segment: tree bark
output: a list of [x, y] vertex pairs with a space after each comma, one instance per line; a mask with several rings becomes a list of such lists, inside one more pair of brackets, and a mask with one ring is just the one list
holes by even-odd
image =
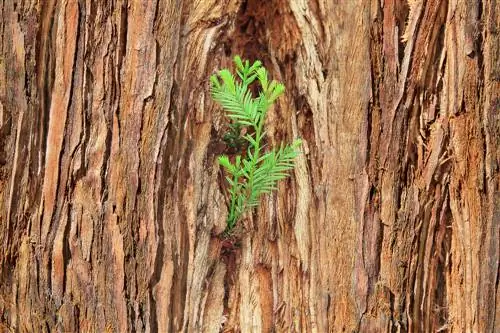
[[[220, 332], [497, 332], [500, 328], [499, 258], [500, 248], [500, 79], [499, 6], [497, 0], [362, 0], [342, 1], [268, 0], [145, 1], [133, 0], [4, 0], [0, 2], [0, 238], [0, 330], [22, 332]], [[229, 240], [222, 236], [227, 215], [225, 185], [215, 158], [228, 150], [223, 143], [223, 111], [210, 100], [207, 77], [218, 69], [229, 66], [235, 54], [262, 60], [274, 78], [283, 82], [288, 91], [269, 114], [266, 126], [270, 146], [299, 137], [305, 142], [292, 177], [241, 223], [239, 233]]]

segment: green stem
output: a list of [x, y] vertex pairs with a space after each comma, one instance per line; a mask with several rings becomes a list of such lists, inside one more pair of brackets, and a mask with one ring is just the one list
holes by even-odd
[[237, 203], [236, 202], [237, 195], [236, 194], [238, 190], [238, 175], [235, 174], [234, 177], [233, 187], [232, 192], [236, 195], [232, 195], [231, 198], [230, 213], [228, 219], [228, 231], [230, 231], [234, 226], [239, 216], [237, 211], [236, 210]]
[[246, 209], [247, 202], [250, 201], [253, 190], [254, 173], [256, 169], [257, 163], [260, 156], [260, 142], [262, 138], [261, 135], [267, 109], [262, 111], [262, 113], [259, 119], [258, 123], [254, 124], [253, 125], [255, 132], [255, 144], [253, 147], [253, 152], [252, 156], [250, 172], [248, 181], [249, 183], [247, 188], [245, 201], [243, 210]]

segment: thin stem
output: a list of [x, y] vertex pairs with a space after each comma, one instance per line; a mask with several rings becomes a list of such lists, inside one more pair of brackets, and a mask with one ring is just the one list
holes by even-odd
[[238, 217], [236, 214], [236, 201], [237, 195], [236, 195], [238, 188], [238, 176], [236, 173], [234, 176], [232, 193], [234, 193], [231, 197], [230, 213], [228, 219], [228, 224], [230, 230], [234, 225]]
[[257, 168], [257, 162], [260, 157], [260, 145], [262, 138], [262, 128], [264, 123], [265, 117], [267, 110], [267, 108], [262, 111], [257, 123], [252, 125], [254, 129], [255, 133], [255, 145], [252, 144], [253, 152], [252, 156], [250, 172], [249, 171], [248, 185], [246, 189], [246, 193], [244, 205], [243, 209], [246, 209], [248, 201], [251, 201], [252, 197], [254, 178], [254, 174]]

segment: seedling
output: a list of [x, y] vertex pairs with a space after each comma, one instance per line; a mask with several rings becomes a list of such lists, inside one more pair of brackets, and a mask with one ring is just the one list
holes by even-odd
[[[212, 98], [223, 107], [229, 120], [228, 131], [224, 138], [230, 147], [241, 147], [246, 146], [246, 154], [229, 158], [226, 154], [218, 157], [219, 164], [224, 167], [227, 174], [226, 178], [229, 184], [229, 209], [226, 232], [230, 232], [245, 212], [257, 206], [261, 195], [269, 193], [276, 189], [276, 182], [289, 176], [288, 171], [294, 168], [294, 158], [298, 155], [301, 140], [297, 139], [290, 145], [281, 144], [279, 148], [266, 152], [263, 142], [266, 133], [263, 128], [268, 110], [276, 100], [285, 90], [284, 85], [274, 80], [269, 81], [267, 72], [260, 61], [255, 61], [251, 66], [248, 60], [242, 61], [239, 56], [234, 56], [237, 78], [227, 69], [223, 69], [210, 77]], [[258, 97], [254, 97], [251, 90], [251, 86], [254, 82], [259, 84], [260, 90]]]

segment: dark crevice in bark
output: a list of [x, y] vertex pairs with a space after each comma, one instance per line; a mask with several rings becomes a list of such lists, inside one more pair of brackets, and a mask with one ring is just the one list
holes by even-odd
[[[296, 90], [293, 95], [298, 97], [294, 97], [294, 106], [296, 113], [298, 131], [304, 140], [309, 143], [309, 155], [306, 160], [307, 164], [307, 169], [312, 171], [311, 172], [312, 183], [319, 180], [314, 178], [316, 178], [316, 173], [312, 172], [313, 168], [313, 161], [317, 161], [317, 158], [321, 158], [318, 154], [318, 149], [315, 143], [315, 125], [313, 120], [313, 116], [311, 108], [305, 96], [300, 95]], [[320, 198], [316, 195], [314, 195], [314, 201], [317, 207], [319, 204]], [[289, 81], [294, 81], [293, 76]], [[294, 71], [292, 71], [292, 76], [294, 75]]]
[[[161, 164], [157, 164], [157, 169], [156, 173], [160, 179], [160, 184], [158, 190], [156, 212], [156, 231], [158, 238], [155, 261], [152, 275], [149, 284], [149, 297], [151, 305], [151, 310], [149, 321], [151, 331], [158, 331], [158, 321], [156, 307], [156, 302], [153, 293], [155, 287], [160, 280], [164, 264], [165, 250], [165, 234], [164, 225], [165, 208], [171, 208], [168, 197], [174, 193], [173, 171], [176, 165], [175, 163], [171, 163], [174, 159], [178, 145], [171, 139], [176, 137], [178, 127], [169, 122], [161, 140]], [[178, 95], [177, 83], [173, 82], [170, 94], [170, 104], [168, 108], [170, 114], [173, 115], [177, 113], [176, 103]]]
[[[153, 25], [153, 31], [157, 31], [159, 22], [159, 18], [162, 18], [163, 16], [161, 12], [160, 11], [160, 4], [161, 0], [156, 0], [154, 15], [153, 19], [152, 23], [153, 21], [152, 27]], [[158, 42], [157, 39], [156, 42]], [[159, 59], [158, 56], [157, 59]]]
[[[372, 173], [375, 178], [378, 173], [374, 169], [372, 172], [373, 166], [372, 151], [376, 152], [380, 130], [378, 123], [374, 124], [375, 117], [374, 112], [379, 113], [376, 118], [380, 118], [380, 93], [381, 79], [383, 75], [382, 43], [383, 43], [383, 12], [378, 6], [378, 14], [382, 18], [374, 20], [370, 35], [371, 35], [369, 53], [371, 61], [371, 98], [367, 112], [367, 143], [366, 152], [367, 170], [370, 184], [374, 184], [378, 183], [378, 179], [372, 179]], [[378, 163], [376, 163], [375, 167], [378, 167]]]
[[120, 20], [120, 28], [118, 32], [118, 38], [117, 59], [118, 63], [117, 74], [117, 100], [116, 105], [115, 114], [117, 121], [117, 136], [119, 140], [119, 143], [121, 143], [121, 122], [120, 111], [121, 85], [121, 81], [120, 79], [124, 61], [126, 55], [127, 49], [128, 25], [128, 0], [124, 0], [121, 7]]
[[[79, 134], [78, 143], [74, 146], [73, 150], [68, 152], [71, 163], [71, 168], [69, 177], [69, 188], [74, 189], [79, 180], [83, 178], [85, 174], [84, 159], [84, 152], [85, 150], [83, 146], [85, 138], [85, 106], [86, 100], [84, 97], [81, 101], [82, 107], [80, 116], [82, 117], [82, 129]], [[76, 41], [77, 49], [76, 55], [79, 51], [83, 61], [85, 53], [84, 46], [85, 48], [85, 34], [86, 36], [85, 27], [85, 9], [79, 5], [78, 10], [80, 19]], [[74, 84], [80, 87], [83, 85], [83, 78], [86, 74], [86, 70], [84, 66], [82, 66], [76, 70], [78, 73], [78, 80], [75, 80], [75, 75], [73, 76]], [[76, 101], [80, 102], [80, 97], [84, 95], [79, 93], [76, 89], [75, 92], [71, 97], [71, 101], [76, 98]], [[80, 164], [80, 168], [75, 170], [74, 165], [76, 156], [79, 156], [80, 160], [78, 163]], [[75, 114], [71, 114], [72, 119], [79, 116]], [[76, 63], [80, 63], [77, 55], [76, 57]], [[76, 154], [80, 151], [79, 155]]]
[[[138, 320], [137, 319], [137, 314], [135, 313], [134, 306], [128, 302], [127, 303], [127, 311], [128, 321], [127, 325], [129, 326], [130, 330], [131, 333], [136, 333], [137, 329], [134, 321]], [[127, 294], [126, 298], [127, 300], [131, 300], [130, 295]], [[136, 267], [135, 267], [136, 269], [138, 268]]]
[[63, 250], [62, 248], [63, 264], [64, 269], [63, 278], [62, 292], [63, 300], [66, 293], [67, 285], [67, 281], [68, 275], [67, 277], [68, 266], [71, 258], [71, 254], [69, 242], [69, 235], [71, 224], [74, 222], [71, 216], [72, 208], [72, 204], [68, 204], [67, 210], [66, 223], [65, 228], [63, 232]]
[[263, 19], [267, 10], [271, 9], [268, 1], [264, 4], [256, 0], [244, 0], [241, 4], [235, 19], [235, 28], [234, 33], [226, 37], [230, 46], [228, 51], [231, 56], [238, 54], [244, 59], [249, 59], [250, 61], [261, 60], [265, 66], [269, 61], [269, 54], [268, 52]]
[[111, 158], [112, 136], [112, 132], [110, 127], [107, 127], [105, 140], [104, 144], [103, 161], [103, 165], [101, 169], [100, 176], [102, 185], [100, 195], [101, 199], [101, 203], [103, 204], [107, 203], [108, 199], [108, 187], [104, 185], [106, 182], [110, 165]]
[[[55, 42], [52, 37], [54, 33], [54, 17], [55, 7], [54, 0], [48, 0], [47, 2], [43, 2], [41, 6], [41, 27], [38, 31], [37, 36], [36, 53], [36, 68], [38, 90], [41, 108], [40, 111], [41, 116], [39, 137], [42, 165], [45, 160], [45, 153], [47, 145], [47, 137], [49, 122], [49, 115], [52, 95], [51, 94], [54, 82], [55, 65], [54, 50], [53, 50]], [[43, 164], [40, 168], [44, 168]]]
[[86, 175], [88, 167], [87, 162], [87, 150], [90, 139], [90, 134], [92, 122], [92, 117], [93, 91], [94, 82], [93, 75], [90, 69], [87, 66], [84, 73], [85, 78], [84, 81], [86, 84], [83, 89], [84, 93], [83, 98], [83, 116], [82, 114], [83, 139], [81, 147], [81, 173], [82, 177]]
[[237, 258], [240, 256], [241, 252], [236, 245], [231, 242], [231, 240], [222, 240], [220, 252], [221, 261], [222, 260], [226, 266], [226, 271], [224, 277], [224, 286], [223, 309], [223, 315], [229, 317], [231, 311], [229, 301], [231, 291], [235, 284], [236, 278], [236, 274], [238, 270], [237, 265]]
[[[155, 287], [160, 280], [163, 267], [164, 249], [165, 245], [164, 236], [163, 219], [165, 200], [165, 192], [160, 189], [168, 189], [167, 183], [168, 165], [165, 161], [166, 154], [164, 153], [161, 166], [162, 168], [160, 184], [158, 195], [158, 200], [156, 210], [156, 229], [155, 231], [158, 237], [154, 266], [152, 275], [148, 286], [149, 292], [150, 310], [149, 323], [151, 331], [154, 332], [158, 331], [158, 327], [156, 306], [156, 302], [153, 293]], [[163, 152], [167, 152], [166, 148]]]
[[[403, 39], [403, 34], [405, 30], [406, 23], [409, 18], [409, 8], [408, 1], [402, 1], [400, 2], [396, 2], [398, 8], [395, 13], [396, 24], [399, 32], [397, 37], [398, 53], [397, 55], [398, 59], [398, 72], [399, 72], [404, 58], [406, 43]], [[381, 11], [381, 12], [383, 16], [383, 11]]]
[[[489, 116], [484, 114], [485, 97], [484, 94], [485, 71], [484, 56], [484, 46], [483, 34], [480, 33], [477, 26], [476, 26], [475, 31], [474, 40], [475, 46], [479, 51], [476, 56], [477, 60], [476, 66], [478, 75], [475, 88], [475, 100], [479, 102], [476, 108], [477, 116], [479, 124], [479, 128], [481, 135], [482, 149], [481, 153], [484, 164], [484, 168], [490, 168], [486, 161], [488, 161], [487, 155], [488, 151], [488, 145], [486, 132], [490, 130], [483, 125], [492, 121], [483, 118]], [[486, 197], [489, 195], [490, 189], [488, 185], [489, 181], [487, 178], [487, 173], [485, 169], [482, 174], [483, 191]], [[477, 25], [484, 26], [483, 17], [483, 9], [480, 0], [478, 0], [479, 4], [477, 4], [478, 8], [477, 19], [476, 25]]]
[[[121, 67], [110, 66], [111, 78], [111, 85], [108, 87], [111, 92], [105, 110], [103, 110], [103, 116], [105, 120], [106, 130], [106, 134], [104, 142], [104, 147], [102, 159], [103, 163], [100, 170], [101, 189], [100, 193], [101, 205], [105, 205], [108, 200], [108, 187], [105, 185], [109, 177], [108, 173], [110, 169], [113, 132], [112, 134], [113, 126], [113, 117], [119, 107], [120, 95], [120, 80], [117, 79], [121, 76], [119, 72]], [[110, 44], [108, 46], [107, 55], [112, 54], [117, 50], [118, 38], [121, 36], [117, 36], [113, 28]], [[86, 147], [90, 138], [87, 135], [85, 147]], [[89, 84], [87, 88], [92, 89], [93, 84]], [[87, 105], [92, 105], [93, 101], [92, 99]], [[93, 78], [92, 74], [89, 72], [89, 77]], [[93, 96], [93, 93], [88, 95]]]

